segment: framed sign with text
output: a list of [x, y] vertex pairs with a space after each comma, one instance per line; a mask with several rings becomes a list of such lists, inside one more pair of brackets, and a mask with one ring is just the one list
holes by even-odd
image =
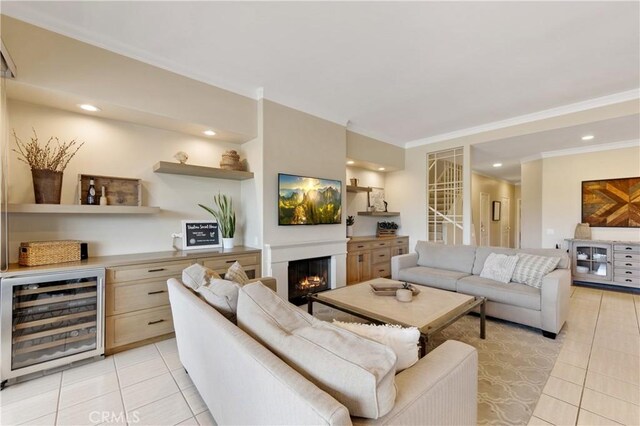
[[182, 220], [182, 239], [181, 250], [215, 248], [221, 246], [221, 242], [219, 229], [217, 221], [213, 220]]

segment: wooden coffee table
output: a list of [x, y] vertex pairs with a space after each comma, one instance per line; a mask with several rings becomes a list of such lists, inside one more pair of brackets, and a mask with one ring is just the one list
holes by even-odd
[[398, 302], [394, 296], [379, 296], [374, 294], [371, 289], [370, 283], [399, 283], [401, 282], [382, 278], [376, 279], [349, 286], [314, 294], [308, 295], [308, 312], [313, 315], [313, 302], [320, 303], [375, 323], [386, 324], [395, 324], [407, 327], [417, 327], [421, 334], [421, 357], [426, 354], [427, 344], [431, 336], [450, 325], [476, 308], [480, 306], [480, 338], [485, 339], [485, 306], [486, 298], [473, 296], [417, 285], [421, 292], [410, 302]]

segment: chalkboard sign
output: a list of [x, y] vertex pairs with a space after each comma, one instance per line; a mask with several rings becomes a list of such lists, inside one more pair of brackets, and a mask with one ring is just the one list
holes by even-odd
[[220, 235], [217, 221], [213, 220], [202, 220], [198, 221], [182, 221], [182, 250], [193, 249], [199, 249], [220, 247]]

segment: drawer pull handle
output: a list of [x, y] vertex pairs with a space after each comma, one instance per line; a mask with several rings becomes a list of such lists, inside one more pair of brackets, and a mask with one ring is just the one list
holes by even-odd
[[384, 256], [386, 255], [383, 254], [379, 255], [379, 257], [386, 257]]
[[631, 259], [633, 257], [630, 255], [626, 255], [625, 258]]
[[634, 266], [630, 263], [626, 263], [625, 266]]
[[165, 293], [165, 290], [160, 290], [156, 291], [148, 292], [148, 295], [152, 295], [157, 294]]
[[630, 271], [625, 271], [626, 274], [632, 274], [632, 272]]
[[359, 248], [363, 248], [365, 246], [361, 245], [356, 246]]
[[625, 279], [626, 282], [632, 282], [632, 280], [630, 279]]
[[378, 273], [379, 272], [383, 272], [386, 270], [382, 269], [379, 269]]
[[148, 322], [148, 325], [151, 325], [160, 323], [166, 321], [163, 319], [159, 319], [161, 320], [152, 321]]
[[236, 262], [235, 258], [234, 260], [230, 260], [226, 261], [227, 264], [234, 263]]
[[155, 272], [160, 272], [165, 270], [165, 268], [159, 268], [155, 269], [151, 269], [147, 271], [150, 273]]
[[634, 248], [630, 247], [625, 247], [625, 250], [631, 250]]

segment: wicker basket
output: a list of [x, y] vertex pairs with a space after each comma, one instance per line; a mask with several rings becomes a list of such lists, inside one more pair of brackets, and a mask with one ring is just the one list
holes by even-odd
[[23, 266], [33, 266], [68, 262], [81, 260], [81, 252], [80, 241], [72, 240], [61, 240], [59, 241], [46, 241], [21, 243], [19, 253], [19, 264]]

